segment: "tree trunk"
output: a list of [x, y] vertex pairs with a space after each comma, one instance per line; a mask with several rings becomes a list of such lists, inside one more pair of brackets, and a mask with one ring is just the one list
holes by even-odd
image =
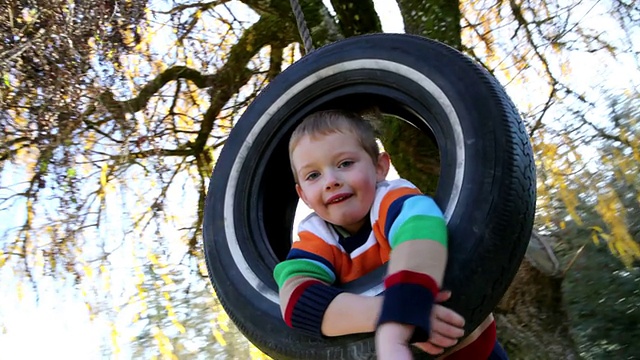
[[511, 359], [543, 360], [568, 359], [579, 359], [574, 343], [569, 333], [568, 319], [566, 311], [562, 304], [562, 278], [549, 276], [532, 265], [529, 261], [524, 260], [511, 286], [494, 312], [498, 331], [498, 337]]

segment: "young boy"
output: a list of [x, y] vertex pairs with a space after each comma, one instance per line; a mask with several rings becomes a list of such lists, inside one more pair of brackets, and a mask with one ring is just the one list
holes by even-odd
[[[389, 154], [379, 151], [373, 126], [356, 114], [337, 110], [316, 112], [306, 118], [293, 132], [289, 145], [289, 153], [298, 195], [314, 212], [299, 224], [299, 240], [294, 243], [287, 259], [276, 266], [274, 276], [278, 284], [283, 318], [289, 326], [317, 336], [334, 336], [376, 331], [376, 351], [379, 359], [412, 359], [409, 344], [414, 343], [423, 350], [435, 355], [454, 345], [463, 334], [464, 319], [453, 311], [436, 304], [447, 299], [451, 294], [440, 291], [447, 259], [447, 241], [446, 224], [441, 211], [431, 198], [424, 195], [411, 183], [403, 179], [385, 181], [390, 165]], [[496, 342], [494, 318], [490, 317], [447, 355], [447, 359], [506, 359]], [[331, 285], [352, 281], [388, 262], [388, 273], [384, 281], [385, 289], [384, 296], [371, 297], [347, 293]]]

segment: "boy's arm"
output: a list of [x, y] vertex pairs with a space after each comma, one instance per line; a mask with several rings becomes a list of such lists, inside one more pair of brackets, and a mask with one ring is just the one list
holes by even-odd
[[284, 321], [288, 326], [314, 336], [322, 336], [321, 328], [325, 312], [330, 303], [343, 291], [331, 286], [336, 280], [331, 251], [327, 251], [320, 246], [317, 252], [313, 252], [292, 248], [286, 260], [275, 266], [274, 277], [279, 287], [279, 294], [281, 311]]
[[442, 212], [431, 198], [423, 195], [407, 194], [398, 197], [393, 195], [403, 190], [397, 189], [386, 195], [381, 204], [381, 215], [380, 224], [384, 224], [384, 233], [389, 240], [392, 250], [388, 268], [388, 274], [385, 280], [385, 294], [378, 325], [378, 331], [385, 324], [391, 324], [409, 337], [413, 334], [412, 342], [428, 340], [430, 328], [430, 315], [434, 300], [442, 283], [447, 260], [447, 237], [446, 224]]
[[[290, 327], [295, 328], [315, 336], [336, 336], [375, 331], [376, 323], [382, 304], [382, 298], [358, 295], [344, 292], [331, 286], [336, 276], [330, 274], [329, 266], [321, 266], [321, 261], [298, 257], [284, 261], [276, 266], [274, 275], [280, 287], [279, 293], [282, 313], [285, 321]], [[296, 252], [300, 257], [300, 251]]]
[[382, 296], [364, 296], [345, 292], [338, 295], [329, 305], [325, 313], [322, 324], [322, 333], [326, 336], [338, 336], [359, 333], [369, 333], [375, 331], [376, 326], [383, 300]]

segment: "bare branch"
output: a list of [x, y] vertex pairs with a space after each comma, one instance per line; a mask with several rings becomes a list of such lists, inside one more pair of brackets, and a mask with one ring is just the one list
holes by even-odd
[[[206, 75], [194, 69], [184, 66], [178, 65], [167, 69], [143, 86], [136, 97], [125, 101], [116, 101], [112, 92], [107, 90], [98, 96], [99, 102], [111, 112], [116, 114], [133, 113], [140, 111], [148, 102], [153, 95], [165, 85], [171, 81], [182, 79], [188, 80], [195, 84], [198, 88], [205, 88], [210, 87], [216, 84], [219, 78], [219, 74]], [[85, 118], [89, 114], [93, 112], [96, 108], [89, 108], [85, 113]]]
[[198, 153], [202, 152], [213, 128], [214, 123], [221, 110], [231, 97], [250, 79], [252, 72], [245, 66], [259, 50], [270, 43], [283, 46], [294, 41], [294, 30], [291, 24], [284, 22], [278, 17], [270, 15], [263, 15], [258, 21], [245, 31], [240, 39], [232, 48], [226, 63], [216, 74], [216, 87], [213, 91], [211, 98], [211, 105], [204, 115], [199, 134], [191, 147]]

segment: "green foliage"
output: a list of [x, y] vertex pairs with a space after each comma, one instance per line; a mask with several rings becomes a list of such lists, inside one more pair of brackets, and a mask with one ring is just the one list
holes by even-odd
[[581, 355], [587, 360], [606, 359], [640, 359], [640, 298], [640, 267], [628, 269], [609, 253], [605, 246], [599, 246], [588, 242], [583, 251], [564, 281], [563, 294], [571, 325], [571, 333]]

